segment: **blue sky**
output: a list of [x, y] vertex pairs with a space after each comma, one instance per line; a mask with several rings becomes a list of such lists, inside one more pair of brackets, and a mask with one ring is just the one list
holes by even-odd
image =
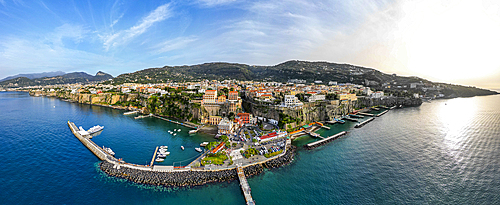
[[[93, 74], [100, 70], [114, 75], [168, 65], [190, 65], [208, 62], [231, 62], [258, 65], [272, 65], [293, 59], [317, 61], [343, 62], [376, 68], [385, 72], [420, 76], [436, 80], [475, 85], [494, 88], [498, 87], [500, 64], [490, 60], [499, 52], [491, 49], [500, 45], [495, 35], [500, 33], [499, 27], [498, 2], [487, 5], [470, 1], [382, 1], [362, 0], [356, 1], [324, 0], [310, 1], [290, 0], [276, 1], [270, 0], [246, 1], [242, 0], [134, 1], [123, 0], [99, 1], [0, 0], [0, 79], [13, 74], [52, 71], [83, 71]], [[444, 69], [452, 59], [459, 57], [459, 53], [438, 59], [428, 55], [426, 44], [435, 45], [447, 40], [447, 36], [426, 36], [431, 31], [442, 33], [466, 26], [478, 25], [478, 21], [483, 23], [476, 30], [492, 33], [481, 38], [487, 39], [490, 45], [468, 45], [475, 49], [492, 51], [487, 55], [474, 55], [467, 66], [479, 61], [486, 63], [480, 65], [489, 75], [476, 76], [471, 80], [470, 75], [458, 75], [447, 78], [442, 77], [451, 70]], [[458, 25], [453, 24], [459, 15], [472, 20]], [[461, 41], [474, 41], [474, 34], [463, 36], [457, 34]], [[451, 26], [440, 32], [440, 27], [435, 30], [433, 22]], [[439, 64], [440, 75], [433, 75], [437, 69], [430, 65]], [[464, 63], [448, 66], [455, 70]], [[447, 53], [448, 46], [438, 51]]]

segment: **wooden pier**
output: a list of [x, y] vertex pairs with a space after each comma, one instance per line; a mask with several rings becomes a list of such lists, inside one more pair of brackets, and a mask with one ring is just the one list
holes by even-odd
[[315, 148], [323, 144], [325, 144], [342, 136], [346, 134], [347, 132], [345, 131], [343, 131], [341, 132], [331, 136], [315, 142], [310, 143], [304, 146], [306, 147], [304, 148], [311, 149]]
[[247, 205], [254, 205], [255, 203], [251, 195], [251, 190], [246, 179], [244, 172], [242, 167], [238, 166], [237, 167], [237, 171], [240, 183], [240, 186], [243, 192], [246, 202]]
[[369, 119], [360, 123], [355, 125], [354, 127], [357, 128], [359, 128], [370, 122], [374, 120], [375, 118], [373, 118], [373, 117]]

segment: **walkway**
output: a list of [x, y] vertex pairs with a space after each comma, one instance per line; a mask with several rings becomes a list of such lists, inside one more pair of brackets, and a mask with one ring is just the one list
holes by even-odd
[[254, 205], [255, 203], [251, 195], [251, 190], [246, 179], [244, 172], [242, 167], [238, 166], [237, 167], [238, 176], [240, 181], [240, 186], [243, 192], [247, 205]]

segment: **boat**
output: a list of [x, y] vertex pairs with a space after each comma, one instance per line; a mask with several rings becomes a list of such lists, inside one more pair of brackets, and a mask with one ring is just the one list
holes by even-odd
[[196, 151], [201, 152], [202, 152], [202, 149], [200, 148], [195, 148]]
[[182, 131], [180, 130], [182, 129], [178, 129], [178, 132]]
[[178, 133], [174, 133], [173, 136], [174, 136]]
[[110, 155], [114, 156], [116, 154], [111, 150], [113, 149], [109, 148], [103, 146], [103, 150], [110, 154]]
[[204, 147], [210, 143], [208, 142], [204, 142], [199, 145], [202, 147]]
[[92, 127], [86, 132], [90, 132], [88, 133], [93, 134], [102, 130], [103, 130], [104, 126], [101, 126], [97, 125]]
[[159, 162], [163, 162], [165, 160], [162, 158], [156, 158], [156, 160], [154, 161]]
[[162, 158], [166, 158], [167, 155], [165, 154], [158, 154], [157, 157]]
[[184, 150], [184, 148], [185, 147], [181, 146], [181, 149]]
[[170, 154], [170, 152], [166, 151], [162, 152], [159, 152], [158, 155], [165, 155], [166, 156]]
[[197, 132], [197, 130], [191, 130], [190, 129], [189, 134], [193, 134]]
[[161, 148], [159, 149], [168, 149], [168, 146], [163, 145], [159, 147]]

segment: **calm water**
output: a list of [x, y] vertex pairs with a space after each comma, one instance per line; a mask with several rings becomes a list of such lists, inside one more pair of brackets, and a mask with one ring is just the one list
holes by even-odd
[[[259, 204], [500, 204], [500, 95], [494, 96], [441, 100], [425, 103], [419, 107], [393, 110], [359, 129], [351, 128], [355, 124], [349, 122], [343, 125], [332, 125], [331, 131], [317, 131], [325, 136], [344, 130], [350, 130], [349, 134], [327, 145], [311, 151], [300, 149], [295, 161], [291, 165], [263, 173], [248, 179], [254, 199]], [[73, 136], [65, 122], [70, 120], [87, 129], [97, 124], [106, 126], [104, 131], [93, 139], [97, 144], [112, 147], [118, 156], [129, 162], [144, 164], [151, 159], [155, 146], [168, 144], [171, 154], [164, 164], [183, 163], [198, 155], [193, 149], [201, 142], [213, 139], [204, 135], [188, 136], [188, 129], [157, 119], [134, 120], [132, 116], [124, 116], [122, 111], [99, 107], [65, 102], [57, 99], [41, 97], [30, 97], [27, 93], [9, 92], [0, 92], [0, 160], [3, 164], [0, 170], [0, 197], [3, 204], [202, 204], [244, 204], [244, 199], [236, 181], [193, 188], [170, 189], [139, 185], [103, 175], [97, 167], [98, 159]], [[293, 143], [301, 145], [313, 140], [306, 137]], [[176, 136], [169, 135], [167, 130], [182, 129]], [[185, 151], [180, 150], [180, 145], [186, 147]]]

